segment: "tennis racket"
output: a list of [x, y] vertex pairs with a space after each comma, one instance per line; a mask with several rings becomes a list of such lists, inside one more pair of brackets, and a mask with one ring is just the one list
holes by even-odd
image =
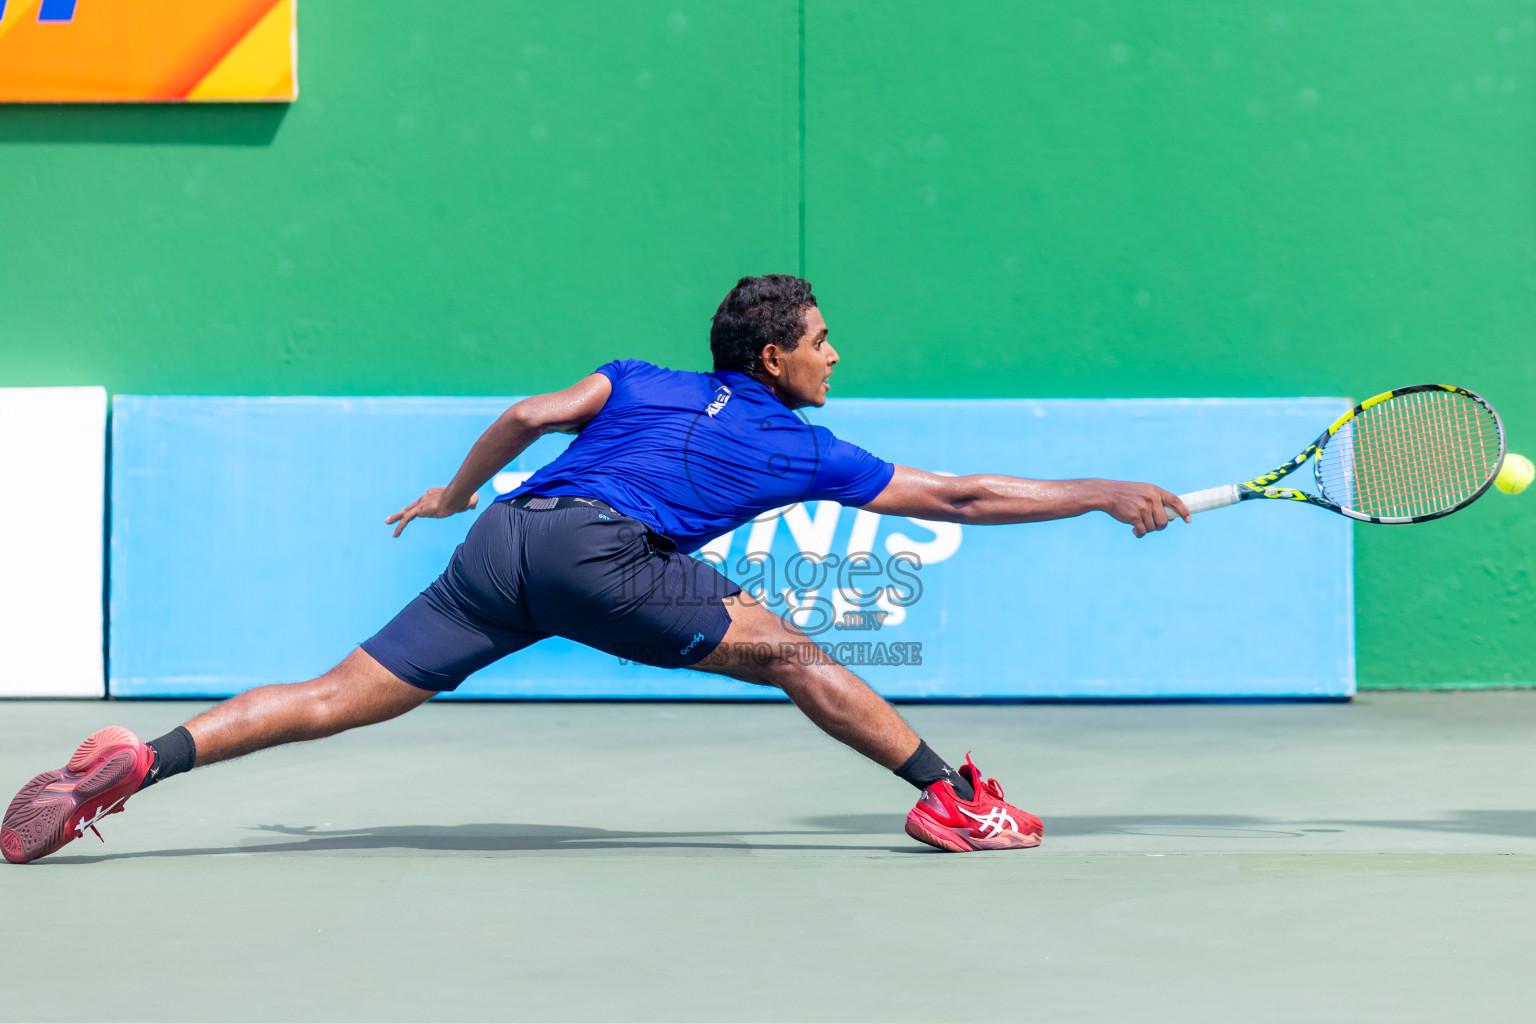
[[[1367, 399], [1334, 422], [1306, 449], [1273, 471], [1245, 483], [1224, 485], [1179, 496], [1192, 514], [1255, 499], [1280, 499], [1307, 503], [1360, 521], [1393, 524], [1420, 523], [1460, 510], [1485, 493], [1499, 471], [1505, 455], [1505, 438], [1500, 416], [1486, 400], [1469, 390], [1449, 385], [1423, 384], [1396, 389]], [[1298, 469], [1312, 457], [1318, 494], [1271, 486]], [[1168, 508], [1169, 519], [1178, 517]]]

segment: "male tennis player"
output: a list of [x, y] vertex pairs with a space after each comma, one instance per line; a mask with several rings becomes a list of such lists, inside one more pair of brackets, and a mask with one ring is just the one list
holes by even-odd
[[453, 478], [387, 519], [398, 534], [416, 517], [448, 517], [476, 506], [478, 489], [537, 438], [553, 430], [578, 435], [567, 450], [479, 516], [440, 578], [330, 672], [308, 682], [260, 687], [235, 696], [147, 745], [124, 727], [104, 728], [85, 740], [65, 767], [36, 776], [12, 800], [0, 825], [0, 850], [15, 864], [36, 860], [83, 835], [140, 789], [179, 773], [281, 744], [319, 738], [401, 715], [495, 661], [553, 634], [606, 652], [668, 668], [688, 667], [782, 689], [817, 726], [922, 791], [905, 828], [918, 841], [952, 852], [1033, 847], [1041, 842], [1041, 821], [1005, 801], [997, 781], [983, 778], [969, 757], [957, 772], [922, 741], [887, 702], [831, 657], [804, 657], [809, 638], [689, 552], [762, 513], [803, 500], [832, 500], [882, 514], [977, 525], [1035, 522], [1102, 511], [1133, 527], [1137, 536], [1167, 526], [1166, 505], [1188, 519], [1179, 497], [1151, 484], [1098, 480], [1041, 481], [989, 475], [949, 477], [891, 464], [802, 420], [793, 410], [824, 405], [837, 356], [808, 281], [785, 275], [742, 278], [717, 308], [710, 335], [714, 372], [672, 371], [633, 359], [611, 362], [565, 390], [526, 399], [509, 408], [476, 442]]

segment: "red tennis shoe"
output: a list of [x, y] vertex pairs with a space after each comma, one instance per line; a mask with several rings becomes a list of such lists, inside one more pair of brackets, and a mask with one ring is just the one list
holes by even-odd
[[153, 757], [151, 749], [125, 727], [108, 727], [93, 734], [82, 743], [64, 768], [38, 775], [14, 796], [0, 823], [0, 851], [6, 860], [18, 864], [32, 861], [52, 853], [91, 829], [101, 839], [95, 823], [107, 815], [121, 811], [126, 800], [135, 793], [149, 770]]
[[983, 780], [967, 752], [966, 763], [957, 770], [975, 789], [974, 800], [961, 800], [949, 782], [943, 779], [926, 787], [919, 801], [907, 817], [906, 833], [916, 840], [949, 852], [963, 852], [1034, 847], [1040, 844], [1044, 826], [1038, 818], [1004, 801], [1002, 788], [995, 779]]

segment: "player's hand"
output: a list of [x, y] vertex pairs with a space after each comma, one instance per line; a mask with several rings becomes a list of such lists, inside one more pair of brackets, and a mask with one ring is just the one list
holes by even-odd
[[1119, 481], [1103, 481], [1105, 489], [1100, 507], [1118, 521], [1131, 525], [1135, 536], [1139, 538], [1152, 531], [1164, 529], [1170, 521], [1166, 510], [1171, 509], [1186, 522], [1190, 523], [1190, 514], [1178, 496], [1162, 488], [1146, 483]]
[[398, 523], [393, 533], [393, 537], [399, 537], [408, 523], [416, 517], [445, 518], [463, 511], [475, 508], [478, 502], [478, 495], [472, 493], [467, 502], [455, 505], [448, 502], [444, 498], [447, 488], [443, 487], [435, 487], [430, 489], [419, 499], [386, 519], [386, 525]]

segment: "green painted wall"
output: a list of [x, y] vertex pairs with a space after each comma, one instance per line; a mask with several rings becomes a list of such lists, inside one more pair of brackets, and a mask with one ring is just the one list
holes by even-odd
[[[1487, 393], [1504, 412], [1514, 450], [1536, 451], [1536, 1], [1404, 5], [1398, 0], [1277, 0], [1256, 10], [1218, 0], [1161, 4], [746, 2], [301, 0], [299, 101], [291, 107], [0, 107], [0, 385], [103, 383], [117, 393], [513, 394], [560, 386], [617, 354], [701, 367], [709, 312], [737, 274], [802, 267], [815, 282], [844, 357], [839, 394], [1034, 396], [1364, 395], [1405, 382], [1448, 379]], [[1413, 529], [1357, 528], [1358, 640], [1361, 685], [1536, 681], [1532, 638], [1535, 499], [1492, 496], [1461, 515]]]
[[794, 266], [798, 247], [798, 32], [793, 3], [515, 2], [511, 1], [299, 0], [300, 100], [291, 106], [0, 108], [0, 326], [7, 348], [0, 384], [102, 382], [118, 393], [339, 394], [503, 394], [564, 385], [608, 358], [640, 352], [677, 361], [697, 358], [701, 330], [738, 269]]

